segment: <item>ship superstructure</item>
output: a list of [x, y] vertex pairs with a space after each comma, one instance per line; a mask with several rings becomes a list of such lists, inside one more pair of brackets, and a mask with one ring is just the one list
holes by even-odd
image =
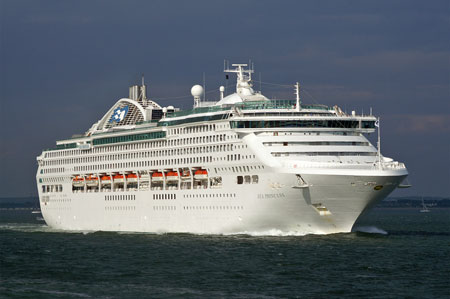
[[372, 115], [345, 114], [338, 106], [331, 108], [321, 105], [303, 105], [300, 100], [300, 86], [296, 84], [296, 100], [271, 100], [253, 89], [251, 75], [253, 71], [244, 64], [238, 64], [224, 71], [237, 74], [236, 92], [225, 96], [224, 88], [220, 86], [220, 100], [216, 102], [202, 102], [203, 88], [199, 85], [193, 86], [194, 109], [182, 111], [172, 106], [164, 107], [147, 98], [145, 84], [130, 87], [129, 97], [118, 100], [105, 115], [84, 134], [57, 142], [56, 148], [43, 151], [38, 160], [37, 182], [42, 214], [47, 224], [52, 227], [69, 230], [213, 233], [232, 233], [263, 232], [274, 230], [303, 234], [349, 232], [359, 216], [398, 187], [408, 174], [404, 164], [383, 156], [364, 135], [376, 132], [377, 118]]

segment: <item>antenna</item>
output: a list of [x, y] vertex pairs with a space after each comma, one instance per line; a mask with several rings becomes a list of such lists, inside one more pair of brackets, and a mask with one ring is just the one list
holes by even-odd
[[261, 72], [259, 72], [259, 78], [260, 92], [262, 95], [262, 87], [261, 76]]
[[[225, 82], [225, 95], [227, 91], [228, 79], [226, 76]], [[229, 75], [225, 75], [227, 76]]]
[[301, 105], [300, 98], [300, 86], [299, 82], [296, 82], [295, 87], [296, 103], [296, 111], [300, 111], [300, 103]]
[[206, 101], [205, 99], [206, 93], [206, 89], [205, 76], [205, 72], [203, 72], [203, 87], [204, 91], [203, 95], [203, 99], [204, 103]]
[[137, 88], [136, 93], [137, 91], [137, 98], [135, 99], [139, 100], [139, 98], [142, 102], [142, 103], [147, 99], [146, 96], [146, 89], [144, 76], [143, 72], [141, 78], [141, 83], [142, 83], [140, 87], [136, 86]]

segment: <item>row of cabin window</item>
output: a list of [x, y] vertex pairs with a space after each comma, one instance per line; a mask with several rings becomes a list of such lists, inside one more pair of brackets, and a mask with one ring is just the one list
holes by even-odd
[[39, 182], [42, 183], [49, 183], [64, 182], [65, 178], [66, 177], [49, 177], [45, 178], [39, 178]]
[[153, 157], [168, 156], [186, 154], [206, 153], [210, 152], [214, 152], [229, 151], [233, 149], [233, 145], [227, 144], [229, 145], [221, 145], [211, 146], [197, 147], [178, 149], [168, 150], [162, 151], [164, 150], [149, 152], [139, 152], [122, 154], [106, 155], [102, 156], [84, 157], [70, 159], [66, 159], [49, 161], [44, 161], [44, 165], [47, 166], [64, 164], [97, 162], [98, 161], [121, 160], [125, 159]]
[[325, 141], [315, 141], [311, 142], [263, 142], [263, 145], [270, 146], [295, 146], [299, 145], [320, 146], [327, 145], [340, 146], [369, 146], [369, 142], [364, 142], [344, 141], [337, 141], [333, 142]]
[[172, 210], [176, 210], [176, 206], [153, 206], [153, 210], [164, 211]]
[[108, 211], [125, 211], [125, 210], [127, 211], [136, 210], [136, 207], [134, 206], [109, 206], [105, 207], [105, 210]]
[[64, 172], [64, 168], [63, 168], [57, 167], [59, 168], [53, 168], [41, 169], [40, 173], [43, 174], [56, 173], [60, 173]]
[[[359, 128], [360, 122], [356, 120], [266, 120], [264, 121], [231, 121], [231, 128], [287, 128], [291, 127], [296, 128], [298, 127], [303, 128]], [[375, 128], [375, 121], [361, 121], [361, 128]]]
[[[163, 150], [156, 151], [152, 152], [141, 152], [121, 154], [108, 155], [88, 157], [84, 157], [67, 159], [56, 160], [52, 161], [44, 161], [44, 165], [49, 164], [58, 164], [60, 163], [64, 165], [106, 161], [115, 160], [120, 160], [136, 158], [161, 157], [168, 156], [180, 155], [206, 153], [212, 152], [233, 151], [233, 144], [225, 144], [223, 145], [218, 145], [197, 147], [185, 148], [181, 149]], [[59, 168], [58, 171], [52, 170], [53, 171], [45, 170], [41, 170], [41, 173], [64, 172], [64, 168]], [[236, 158], [230, 157], [227, 158], [228, 161], [240, 160], [240, 153], [238, 158], [235, 153]], [[143, 166], [154, 166], [152, 165], [140, 165]], [[179, 159], [185, 159], [184, 157]], [[156, 167], [158, 164], [155, 164]]]
[[264, 131], [259, 133], [258, 135], [261, 136], [314, 136], [314, 135], [318, 136], [322, 135], [337, 136], [362, 136], [362, 133], [354, 131], [310, 131], [306, 132], [300, 131], [302, 132], [296, 131], [277, 131], [267, 130], [269, 131]]
[[258, 175], [254, 175], [250, 176], [251, 175], [247, 175], [243, 176], [237, 176], [237, 184], [257, 184], [259, 182], [259, 178]]
[[223, 144], [221, 145], [215, 145], [196, 147], [181, 148], [177, 149], [168, 150], [146, 151], [137, 152], [133, 153], [129, 153], [121, 154], [123, 153], [104, 155], [87, 157], [83, 157], [63, 159], [55, 160], [43, 161], [43, 166], [63, 165], [84, 163], [105, 161], [116, 160], [120, 160], [128, 158], [138, 158], [157, 157], [170, 155], [174, 155], [191, 154], [212, 152], [233, 151], [233, 144]]
[[133, 162], [113, 163], [109, 164], [100, 164], [77, 166], [74, 167], [74, 171], [78, 172], [79, 171], [88, 171], [106, 169], [113, 169], [122, 168], [129, 167], [127, 168], [134, 167], [143, 167], [162, 166], [166, 166], [178, 164], [206, 163], [213, 162], [213, 156], [203, 156], [201, 157], [194, 157], [173, 159], [163, 160], [141, 161]]
[[136, 196], [134, 195], [105, 195], [105, 201], [123, 200], [136, 200]]
[[231, 198], [236, 197], [236, 194], [234, 193], [218, 193], [204, 194], [200, 194], [196, 193], [198, 194], [187, 194], [183, 195], [183, 197], [188, 198], [208, 198], [210, 197], [223, 198], [221, 197], [226, 198], [224, 197]]
[[[192, 157], [163, 160], [140, 161], [132, 162], [115, 163], [109, 164], [99, 164], [89, 165], [75, 166], [73, 171], [89, 171], [107, 169], [111, 169], [129, 167], [143, 167], [164, 166], [177, 165], [181, 164], [204, 163], [209, 163], [217, 161], [224, 161], [226, 157], [220, 157], [204, 156], [202, 157]], [[229, 155], [227, 162], [228, 161], [236, 161], [238, 160], [255, 158], [255, 155], [248, 155], [242, 156], [239, 154]]]
[[242, 210], [245, 208], [242, 206], [183, 206], [183, 209], [186, 210]]
[[375, 156], [378, 154], [375, 152], [271, 152], [272, 156], [276, 157], [287, 156]]
[[134, 134], [121, 136], [117, 136], [107, 137], [95, 139], [93, 141], [93, 145], [99, 145], [111, 143], [124, 142], [130, 142], [143, 140], [148, 139], [152, 139], [165, 138], [166, 136], [165, 132], [147, 132], [149, 133]]
[[216, 124], [208, 124], [210, 125], [191, 126], [190, 127], [178, 128], [170, 129], [169, 132], [171, 134], [187, 134], [203, 132], [211, 131], [215, 131], [216, 129]]
[[153, 200], [172, 200], [176, 199], [176, 194], [153, 194]]
[[219, 135], [211, 135], [199, 137], [179, 138], [180, 139], [167, 140], [169, 146], [174, 146], [185, 145], [201, 143], [220, 142], [225, 141], [227, 136], [225, 135], [227, 134], [221, 134]]
[[[144, 161], [104, 164], [95, 165], [78, 166], [74, 167], [74, 171], [88, 171], [108, 169], [112, 169], [128, 167], [145, 167], [158, 166], [178, 164], [201, 163], [206, 163], [214, 161], [213, 157], [209, 156], [205, 156], [203, 157], [198, 157], [182, 158], [166, 160], [150, 161]], [[229, 167], [228, 170], [232, 170], [234, 172], [248, 172], [254, 169], [263, 169], [264, 166], [257, 165], [259, 166], [237, 166]], [[242, 159], [241, 158], [240, 154], [236, 154], [232, 155], [228, 155], [227, 158], [228, 161], [238, 160]], [[228, 168], [214, 168], [216, 174], [219, 171], [224, 171]], [[243, 156], [243, 159], [251, 158], [255, 158], [255, 155], [251, 155], [247, 156]], [[271, 153], [275, 156], [281, 156], [281, 153]], [[49, 181], [52, 178], [44, 178], [43, 180]], [[45, 169], [41, 169], [41, 173], [45, 173]], [[372, 154], [371, 152], [366, 154]], [[63, 172], [63, 168], [61, 172]]]
[[[115, 145], [109, 146], [102, 146], [96, 147], [90, 150], [71, 149], [67, 149], [57, 150], [45, 153], [45, 158], [50, 158], [68, 156], [73, 156], [87, 153], [96, 153], [114, 151], [123, 150], [165, 147], [167, 146], [167, 140], [160, 140], [158, 141], [151, 141], [128, 144]], [[224, 141], [226, 138], [226, 134], [219, 134], [217, 135], [211, 135], [199, 137], [181, 138], [175, 140], [178, 145], [184, 145], [189, 144], [211, 142], [215, 142]], [[120, 138], [118, 137], [109, 137], [112, 138]], [[120, 137], [126, 137], [125, 135]], [[190, 128], [184, 128], [187, 129], [192, 129]]]
[[63, 186], [61, 185], [42, 185], [42, 193], [46, 193], [59, 192], [63, 192]]
[[[259, 170], [264, 169], [264, 166], [262, 165], [258, 165], [254, 166], [250, 165], [251, 166], [240, 166], [224, 167], [214, 168], [216, 174], [217, 173], [221, 171], [225, 171], [240, 172], [240, 173], [245, 172], [249, 172], [255, 170]], [[253, 157], [255, 157], [254, 155]]]

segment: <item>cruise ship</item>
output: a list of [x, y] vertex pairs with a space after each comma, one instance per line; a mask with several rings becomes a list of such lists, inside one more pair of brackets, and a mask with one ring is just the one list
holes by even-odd
[[379, 141], [376, 147], [366, 138], [367, 134], [379, 132], [378, 119], [372, 115], [347, 114], [337, 106], [306, 105], [301, 102], [299, 83], [295, 83], [292, 99], [270, 99], [254, 89], [252, 80], [253, 68], [244, 63], [223, 68], [225, 72], [237, 77], [236, 87], [233, 93], [226, 94], [223, 85], [217, 91], [218, 101], [206, 101], [202, 85], [192, 86], [193, 109], [181, 110], [172, 106], [164, 107], [146, 96], [146, 84], [130, 86], [128, 98], [121, 98], [95, 123], [85, 133], [57, 142], [55, 148], [45, 150], [37, 157], [38, 167], [36, 178], [42, 215], [48, 226], [56, 229], [80, 231], [118, 231], [164, 233], [228, 234], [280, 232], [290, 234], [322, 234], [350, 232], [357, 219], [402, 184], [408, 173], [404, 164], [382, 155]]

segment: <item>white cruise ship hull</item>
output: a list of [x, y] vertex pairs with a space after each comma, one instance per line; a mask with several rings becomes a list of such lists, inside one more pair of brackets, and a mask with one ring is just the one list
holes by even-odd
[[[83, 231], [123, 231], [165, 233], [171, 232], [205, 234], [225, 234], [256, 233], [269, 234], [276, 232], [291, 234], [322, 234], [350, 232], [355, 222], [363, 212], [385, 197], [397, 187], [406, 176], [406, 171], [372, 171], [373, 175], [340, 175], [306, 174], [302, 171], [302, 176], [309, 186], [299, 186], [295, 174], [291, 173], [269, 172], [259, 174], [260, 181], [257, 185], [249, 184], [236, 185], [234, 189], [176, 190], [160, 190], [80, 193], [58, 193], [41, 197], [41, 209], [45, 220], [50, 227], [57, 229]], [[379, 190], [375, 190], [375, 186], [384, 186]], [[231, 181], [235, 176], [228, 177]]]

